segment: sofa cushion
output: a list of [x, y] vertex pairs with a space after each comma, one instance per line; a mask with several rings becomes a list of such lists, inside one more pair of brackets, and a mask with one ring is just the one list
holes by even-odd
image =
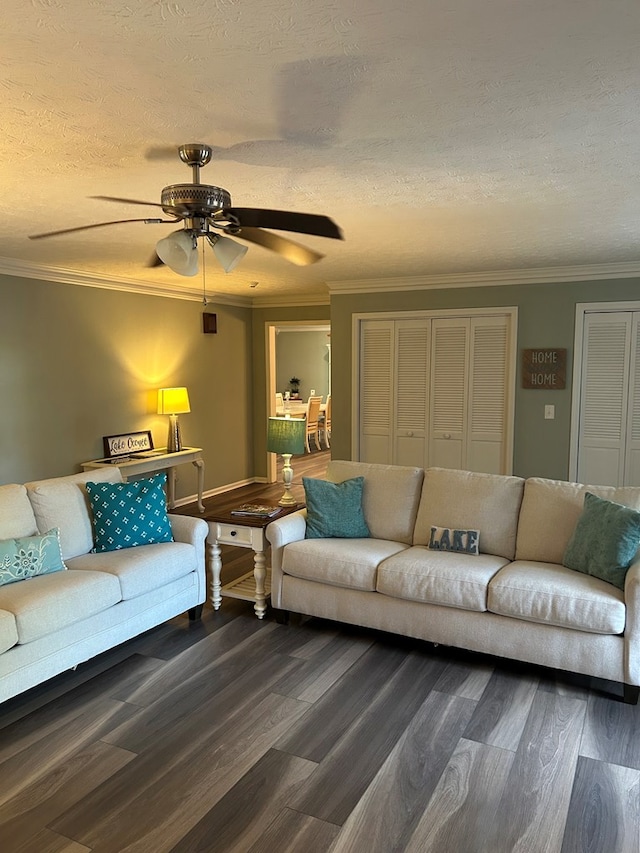
[[25, 644], [96, 614], [112, 606], [121, 600], [120, 586], [116, 577], [105, 572], [68, 571], [36, 577], [27, 582], [11, 584], [0, 587], [0, 609], [13, 613], [16, 623], [19, 643]]
[[493, 613], [539, 623], [575, 629], [595, 634], [622, 634], [625, 628], [626, 610], [622, 592], [606, 582], [590, 576], [576, 572], [561, 565], [528, 561], [516, 561], [501, 569], [489, 585], [488, 609]]
[[584, 508], [565, 552], [562, 563], [567, 567], [597, 577], [624, 590], [625, 577], [640, 544], [640, 512], [617, 503], [604, 500], [587, 491], [585, 495]]
[[372, 591], [376, 590], [376, 575], [379, 564], [386, 558], [406, 548], [403, 544], [384, 540], [366, 539], [306, 539], [289, 543], [283, 552], [282, 571], [286, 574], [301, 578], [353, 589]]
[[518, 523], [516, 554], [516, 560], [547, 562], [561, 564], [568, 544], [583, 510], [585, 493], [588, 491], [601, 498], [640, 510], [640, 487], [624, 487], [594, 486], [542, 478], [528, 478], [525, 483], [523, 500]]
[[156, 589], [196, 570], [198, 561], [195, 547], [189, 544], [178, 542], [147, 545], [121, 551], [111, 551], [77, 556], [68, 562], [68, 568], [77, 570], [106, 572], [116, 577], [120, 584], [122, 599], [127, 600]]
[[9, 484], [0, 486], [0, 539], [7, 539], [33, 535], [38, 533], [38, 528], [25, 485]]
[[66, 570], [62, 557], [60, 547], [59, 530], [55, 528], [45, 534], [28, 537], [0, 540], [0, 585], [22, 581], [41, 575]]
[[166, 483], [166, 473], [162, 472], [151, 477], [124, 483], [87, 482], [86, 487], [92, 514], [94, 537], [94, 552], [101, 552], [125, 549], [140, 546], [174, 541], [167, 511], [166, 498], [164, 490]]
[[338, 483], [304, 477], [303, 482], [307, 512], [305, 538], [369, 538], [370, 532], [363, 514], [362, 500], [364, 477], [357, 477]]
[[490, 579], [509, 561], [504, 558], [491, 555], [461, 556], [455, 552], [433, 551], [423, 546], [414, 546], [385, 560], [378, 568], [377, 591], [393, 597], [483, 612], [487, 609], [487, 590]]
[[11, 613], [5, 610], [0, 610], [0, 655], [18, 643], [18, 636], [15, 616]]
[[65, 560], [90, 551], [93, 546], [93, 538], [91, 518], [85, 484], [88, 480], [113, 483], [122, 481], [120, 470], [116, 467], [106, 467], [78, 474], [30, 482], [26, 487], [36, 520], [38, 531], [43, 532], [56, 527], [60, 529], [62, 555]]
[[416, 515], [424, 473], [421, 468], [346, 461], [342, 460], [331, 460], [327, 466], [326, 479], [331, 482], [336, 483], [359, 476], [364, 476], [363, 501], [364, 516], [371, 536], [376, 539], [394, 541], [411, 545]]
[[432, 526], [481, 530], [481, 535], [480, 552], [512, 559], [515, 553], [518, 518], [525, 481], [519, 477], [489, 474], [440, 468], [430, 468], [425, 471], [424, 481], [413, 540], [414, 545], [428, 545]]

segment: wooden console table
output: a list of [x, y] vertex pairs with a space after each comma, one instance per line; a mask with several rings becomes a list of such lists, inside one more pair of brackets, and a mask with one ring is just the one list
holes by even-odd
[[[269, 517], [242, 516], [234, 515], [227, 511], [207, 515], [206, 519], [210, 532], [207, 543], [211, 551], [212, 580], [211, 585], [211, 601], [215, 610], [220, 608], [223, 596], [254, 602], [254, 609], [257, 617], [263, 620], [267, 607], [267, 600], [270, 596], [270, 570], [266, 568], [265, 547], [265, 532], [268, 524], [275, 520], [304, 507], [304, 503], [292, 506], [282, 507], [278, 513]], [[222, 566], [221, 549], [222, 544], [254, 549], [254, 569], [222, 587], [220, 579]]]
[[154, 453], [147, 451], [125, 457], [93, 460], [81, 464], [84, 471], [100, 468], [114, 466], [120, 468], [124, 482], [142, 475], [163, 470], [167, 470], [167, 502], [170, 510], [175, 506], [176, 467], [183, 464], [192, 463], [197, 469], [197, 482], [198, 494], [197, 505], [200, 512], [204, 512], [203, 498], [204, 476], [204, 462], [201, 448], [188, 447], [182, 450], [171, 453], [162, 452]]

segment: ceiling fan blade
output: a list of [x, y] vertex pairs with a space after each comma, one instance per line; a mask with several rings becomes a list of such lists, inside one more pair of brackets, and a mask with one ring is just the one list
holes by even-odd
[[233, 234], [233, 236], [262, 246], [275, 252], [289, 261], [300, 266], [310, 265], [322, 259], [324, 255], [309, 249], [293, 241], [257, 228], [248, 228], [242, 227], [239, 232]]
[[162, 207], [162, 205], [158, 203], [154, 203], [145, 201], [137, 200], [126, 198], [114, 197], [99, 195], [94, 196], [90, 196], [89, 198], [100, 200], [103, 200], [120, 203], [133, 204], [151, 206], [158, 207]]
[[139, 219], [127, 219], [103, 222], [53, 231], [30, 235], [27, 235], [29, 239], [34, 240], [92, 229], [118, 224], [136, 222], [144, 222], [149, 224], [164, 223], [164, 222], [172, 224], [178, 220], [167, 220], [157, 219], [141, 218]]
[[231, 215], [237, 219], [241, 228], [265, 228], [289, 231], [337, 239], [343, 239], [340, 228], [329, 217], [322, 215], [265, 209], [232, 207], [222, 210], [223, 215]]

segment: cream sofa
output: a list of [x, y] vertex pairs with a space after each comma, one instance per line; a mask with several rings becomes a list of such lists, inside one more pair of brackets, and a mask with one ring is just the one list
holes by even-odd
[[[640, 509], [640, 488], [589, 487], [573, 483], [537, 478], [526, 479], [437, 468], [423, 469], [332, 460], [325, 479], [335, 483], [364, 475], [363, 508], [371, 539], [305, 539], [306, 509], [274, 521], [266, 530], [272, 549], [271, 597], [274, 608], [383, 630], [442, 644], [622, 682], [625, 702], [637, 702], [640, 682], [640, 563], [637, 556], [626, 576], [624, 589], [562, 566], [563, 555], [583, 508], [584, 492]], [[480, 530], [478, 556], [427, 549], [431, 526]]]
[[68, 569], [0, 586], [0, 702], [5, 700], [171, 618], [188, 610], [191, 618], [199, 617], [206, 595], [205, 572], [205, 541], [209, 526], [201, 519], [169, 514], [174, 541], [99, 553], [90, 553], [93, 546], [92, 523], [84, 482], [122, 482], [119, 468], [107, 468], [80, 474], [28, 483], [0, 486], [0, 540], [17, 539], [59, 528], [62, 557]]

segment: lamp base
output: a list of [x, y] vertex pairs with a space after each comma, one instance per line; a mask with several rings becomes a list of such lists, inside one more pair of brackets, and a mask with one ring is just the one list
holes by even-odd
[[297, 504], [298, 502], [291, 492], [290, 488], [293, 480], [293, 470], [290, 463], [292, 454], [282, 454], [283, 460], [283, 480], [285, 488], [284, 493], [278, 503], [281, 506], [292, 506]]
[[167, 442], [167, 452], [170, 453], [181, 451], [183, 448], [180, 425], [178, 419], [178, 415], [173, 414], [169, 415], [170, 421]]

